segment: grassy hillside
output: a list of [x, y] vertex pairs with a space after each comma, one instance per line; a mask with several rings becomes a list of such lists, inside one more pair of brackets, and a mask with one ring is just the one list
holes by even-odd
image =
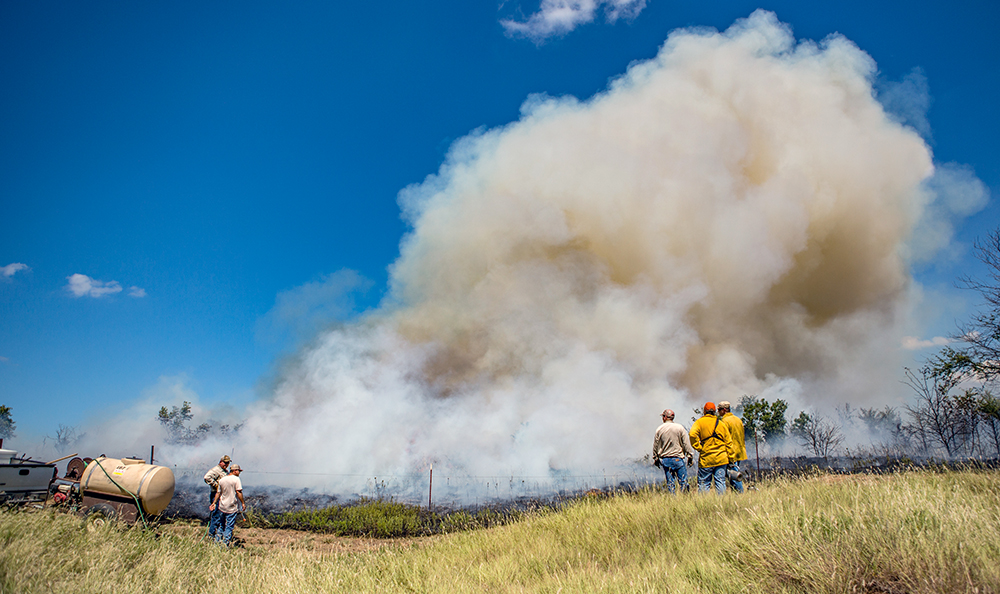
[[75, 517], [53, 512], [0, 512], [0, 593], [24, 593], [61, 591], [115, 593], [164, 592], [288, 593], [297, 592], [589, 592], [1000, 592], [1000, 476], [995, 472], [922, 472], [879, 477], [819, 477], [771, 482], [744, 496], [672, 496], [654, 491], [600, 499], [585, 499], [558, 513], [545, 513], [506, 526], [417, 540], [372, 551], [321, 556], [296, 550], [250, 548], [229, 550], [166, 530], [111, 529], [89, 534]]

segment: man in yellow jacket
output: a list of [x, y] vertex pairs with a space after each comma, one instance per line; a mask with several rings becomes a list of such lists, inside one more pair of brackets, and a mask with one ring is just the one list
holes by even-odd
[[[745, 444], [744, 427], [740, 418], [731, 413], [731, 403], [727, 401], [721, 401], [718, 405], [718, 413], [720, 416], [721, 422], [726, 424], [732, 437], [735, 456], [731, 461], [727, 470], [732, 470], [737, 472], [741, 471], [743, 461], [747, 460], [747, 456]], [[730, 479], [730, 482], [735, 491], [743, 494], [744, 488], [742, 481], [734, 480]]]
[[733, 445], [733, 441], [728, 427], [716, 414], [716, 407], [714, 403], [709, 402], [704, 405], [704, 415], [694, 423], [689, 433], [690, 440], [693, 448], [699, 452], [698, 484], [700, 492], [706, 492], [710, 490], [713, 483], [717, 492], [722, 495], [726, 489], [726, 470], [731, 460], [735, 459], [736, 455]]

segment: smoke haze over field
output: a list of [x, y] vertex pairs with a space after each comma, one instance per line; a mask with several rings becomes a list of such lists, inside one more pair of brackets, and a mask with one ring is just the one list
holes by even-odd
[[[400, 192], [400, 207], [412, 227], [391, 270], [391, 296], [364, 320], [320, 334], [285, 367], [270, 398], [251, 406], [234, 447], [244, 466], [316, 472], [324, 489], [357, 490], [374, 475], [422, 472], [432, 463], [448, 472], [487, 475], [547, 476], [554, 471], [585, 472], [647, 452], [662, 408], [685, 411], [706, 400], [738, 400], [743, 393], [786, 399], [796, 408], [851, 402], [867, 405], [889, 402], [900, 392], [897, 378], [911, 297], [910, 261], [946, 246], [951, 234], [945, 218], [934, 221], [933, 234], [915, 235], [926, 212], [968, 214], [940, 206], [952, 195], [966, 196], [975, 182], [954, 173], [936, 177], [931, 153], [919, 134], [888, 115], [873, 94], [876, 64], [845, 37], [800, 43], [772, 13], [759, 11], [725, 31], [680, 30], [673, 33], [653, 60], [634, 64], [605, 91], [587, 101], [534, 95], [525, 102], [520, 120], [501, 128], [476, 132], [456, 143], [438, 173]], [[210, 458], [222, 445], [212, 440], [195, 450], [171, 453], [177, 460]]]

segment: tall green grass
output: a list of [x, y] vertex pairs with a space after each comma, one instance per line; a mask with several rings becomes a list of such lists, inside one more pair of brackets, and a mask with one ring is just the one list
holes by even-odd
[[429, 592], [885, 592], [1000, 592], [1000, 476], [994, 471], [934, 472], [924, 471], [877, 477], [820, 477], [775, 480], [741, 496], [687, 495], [675, 497], [653, 490], [607, 498], [586, 498], [555, 513], [532, 515], [512, 524], [420, 540], [371, 552], [322, 556], [294, 550], [223, 549], [182, 534], [118, 528], [88, 534], [76, 517], [54, 512], [0, 512], [0, 593], [28, 593], [64, 590], [78, 592]]

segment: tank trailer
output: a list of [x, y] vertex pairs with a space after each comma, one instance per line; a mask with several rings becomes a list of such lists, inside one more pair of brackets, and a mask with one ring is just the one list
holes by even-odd
[[172, 471], [166, 467], [148, 463], [140, 458], [109, 458], [103, 455], [95, 459], [74, 457], [67, 465], [65, 476], [59, 478], [56, 463], [66, 458], [46, 463], [16, 457], [17, 451], [0, 450], [0, 503], [17, 504], [49, 504], [70, 510], [86, 517], [88, 527], [96, 527], [118, 519], [131, 524], [159, 515], [167, 508], [174, 494], [175, 480]]

